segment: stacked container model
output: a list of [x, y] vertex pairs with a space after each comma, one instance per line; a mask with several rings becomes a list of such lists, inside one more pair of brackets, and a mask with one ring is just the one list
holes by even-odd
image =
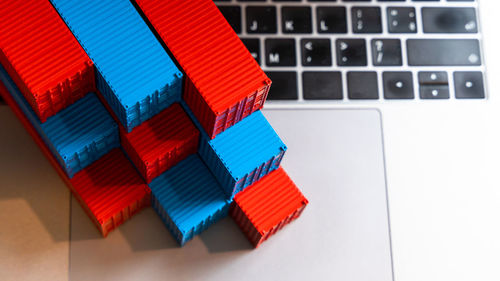
[[135, 165], [147, 183], [184, 159], [188, 156], [197, 152], [199, 140], [199, 132], [189, 118], [180, 105], [176, 103], [171, 106], [149, 120], [136, 127], [131, 133], [127, 133], [121, 130], [121, 143], [124, 150]]
[[51, 0], [54, 6], [94, 63], [97, 70], [97, 87], [128, 132], [134, 128], [180, 99], [182, 90], [182, 74], [141, 17], [130, 1], [97, 1], [85, 0], [81, 1], [59, 0]]
[[231, 216], [236, 222], [252, 244], [257, 247], [275, 233], [287, 224], [299, 217], [309, 201], [302, 194], [283, 169], [279, 168], [263, 178], [235, 196], [230, 212]]
[[153, 180], [149, 185], [151, 189], [152, 197], [152, 205], [180, 245], [184, 245], [188, 241], [211, 225], [227, 215], [230, 203], [217, 181], [205, 165], [197, 155], [191, 155], [174, 167]]
[[[135, 5], [128, 1], [100, 2], [89, 1], [51, 0], [54, 6], [42, 11], [43, 3], [31, 3], [16, 13], [7, 13], [12, 17], [23, 15], [31, 25], [65, 21], [93, 62], [83, 54], [92, 75], [92, 62], [96, 70], [90, 85], [97, 85], [98, 90], [85, 96], [86, 92], [42, 123], [30, 99], [36, 100], [40, 92], [33, 92], [31, 79], [44, 86], [50, 94], [50, 103], [36, 103], [51, 108], [60, 101], [52, 88], [56, 87], [62, 93], [87, 89], [74, 83], [82, 81], [83, 70], [53, 87], [52, 80], [43, 75], [38, 79], [32, 78], [44, 70], [45, 64], [29, 57], [44, 48], [20, 51], [4, 39], [11, 35], [0, 34], [1, 62], [8, 70], [0, 67], [0, 94], [10, 106], [45, 154], [104, 237], [141, 209], [151, 204], [181, 246], [229, 213], [230, 205], [232, 217], [256, 247], [283, 226], [300, 215], [308, 202], [279, 165], [287, 148], [259, 110], [263, 104], [271, 83], [248, 52], [211, 0], [154, 2], [141, 0]], [[39, 30], [42, 46], [64, 52], [70, 45], [53, 46], [44, 30]], [[66, 61], [73, 66], [80, 66], [78, 58], [83, 53], [81, 47], [79, 52], [70, 50]], [[169, 56], [173, 54], [186, 73], [186, 82], [182, 101], [182, 75]], [[148, 18], [169, 50], [164, 49], [146, 23]], [[14, 21], [9, 18], [6, 24], [0, 23], [0, 29], [12, 28]], [[24, 38], [34, 45], [35, 38]], [[21, 31], [28, 28], [19, 21]], [[10, 5], [0, 4], [1, 10]], [[70, 35], [69, 42], [77, 42]]]
[[150, 189], [142, 182], [140, 177], [120, 150], [114, 149], [96, 162], [79, 172], [71, 179], [69, 178], [52, 152], [38, 133], [36, 128], [26, 116], [16, 100], [12, 96], [4, 85], [0, 82], [0, 96], [5, 100], [45, 155], [49, 161], [70, 189], [99, 230], [104, 237], [112, 230], [143, 208], [149, 206], [150, 202]]
[[174, 0], [167, 1], [137, 0], [138, 5], [186, 74], [186, 80], [183, 98], [205, 130], [209, 137], [213, 138], [221, 132], [262, 107], [267, 96], [271, 81], [261, 69], [212, 1], [196, 1]]
[[95, 91], [95, 84], [93, 64], [65, 24], [48, 1], [27, 0], [23, 1], [0, 1], [0, 13], [2, 17], [0, 24], [0, 62], [8, 72], [41, 122], [45, 122], [48, 117], [52, 116], [76, 101], [89, 92]]
[[33, 112], [15, 84], [10, 78], [3, 68], [0, 65], [0, 79], [10, 92], [20, 108], [57, 159], [69, 178], [73, 177], [73, 175], [101, 157], [112, 149], [120, 146], [119, 138], [118, 127], [104, 107], [98, 99], [93, 93], [89, 94], [55, 115], [49, 118], [45, 123], [41, 123]]
[[259, 110], [220, 134], [214, 139], [210, 140], [206, 138], [201, 138], [199, 152], [202, 158], [215, 176], [218, 179], [227, 195], [231, 198], [237, 193], [270, 172], [278, 168], [287, 148]]

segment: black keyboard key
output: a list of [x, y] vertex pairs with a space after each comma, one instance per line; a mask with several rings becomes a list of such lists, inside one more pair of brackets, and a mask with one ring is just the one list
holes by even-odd
[[337, 62], [338, 66], [366, 66], [367, 64], [366, 43], [364, 39], [337, 39], [336, 44]]
[[412, 66], [477, 66], [481, 65], [479, 41], [475, 39], [408, 39], [407, 42], [408, 60], [408, 64]]
[[449, 86], [447, 85], [420, 85], [420, 98], [423, 99], [449, 99]]
[[260, 54], [260, 43], [259, 39], [253, 38], [241, 38], [242, 41], [251, 54], [260, 66], [261, 63]]
[[378, 87], [377, 72], [347, 72], [347, 82], [348, 98], [354, 100], [379, 99]]
[[219, 9], [225, 18], [237, 34], [240, 34], [242, 30], [241, 25], [241, 8], [238, 6], [218, 6]]
[[417, 26], [415, 8], [409, 7], [387, 7], [387, 21], [388, 29], [390, 33], [417, 33]]
[[246, 10], [246, 29], [248, 34], [255, 33], [277, 33], [277, 24], [276, 7], [270, 6], [247, 6], [245, 12]]
[[266, 66], [296, 66], [296, 58], [295, 39], [266, 39], [265, 42]]
[[414, 99], [414, 93], [412, 73], [410, 72], [384, 72], [383, 77], [384, 99]]
[[381, 11], [379, 7], [351, 7], [352, 28], [354, 33], [381, 33], [382, 31], [381, 15]]
[[282, 15], [282, 33], [312, 33], [311, 7], [282, 7], [281, 11]]
[[422, 12], [423, 28], [425, 33], [477, 33], [478, 31], [477, 26], [476, 13], [474, 8], [444, 8], [438, 7], [432, 8], [428, 7], [426, 8], [422, 8]]
[[303, 91], [304, 99], [309, 100], [340, 100], [343, 98], [342, 89], [342, 81], [340, 72], [303, 72], [302, 76], [303, 82]]
[[371, 42], [373, 65], [378, 66], [402, 66], [402, 58], [401, 43], [399, 39], [373, 39]]
[[301, 42], [302, 66], [332, 66], [331, 48], [331, 44], [330, 39], [302, 39]]
[[448, 77], [447, 72], [441, 71], [434, 72], [430, 71], [432, 72], [419, 72], [418, 76], [419, 84], [422, 85], [448, 85]]
[[481, 72], [454, 72], [455, 95], [457, 99], [480, 99], [485, 98], [485, 93], [483, 81], [483, 76]]
[[323, 7], [321, 6], [316, 8], [317, 16], [317, 29], [318, 33], [347, 33], [347, 28], [346, 7]]
[[270, 71], [265, 74], [272, 80], [272, 84], [268, 96], [268, 100], [298, 100], [297, 83], [297, 73], [293, 71], [280, 72]]

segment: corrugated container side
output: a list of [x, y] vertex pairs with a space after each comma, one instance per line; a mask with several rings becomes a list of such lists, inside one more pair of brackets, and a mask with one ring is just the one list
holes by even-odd
[[89, 165], [114, 148], [119, 147], [119, 138], [118, 127], [94, 93], [86, 96], [72, 105], [50, 118], [44, 123], [41, 126], [49, 141], [54, 145], [65, 164], [65, 168], [70, 178], [77, 172]]
[[[0, 84], [0, 95], [10, 107], [18, 118], [54, 168], [75, 196], [98, 229], [104, 237], [112, 230], [143, 208], [150, 204], [150, 189], [145, 185], [143, 185], [142, 191], [133, 190], [133, 192], [126, 189], [132, 186], [128, 178], [125, 178], [124, 186], [127, 186], [120, 193], [128, 195], [121, 198], [115, 194], [109, 198], [102, 200], [108, 208], [102, 212], [91, 207], [86, 202], [85, 197], [82, 197], [73, 184], [74, 179], [70, 180], [55, 157], [45, 143], [31, 122], [24, 114], [19, 106], [1, 82]], [[86, 184], [85, 188], [89, 190], [96, 189], [89, 193], [94, 196], [99, 199], [99, 190], [108, 189], [107, 187], [100, 189], [95, 188], [99, 184], [92, 181]], [[130, 178], [135, 173], [137, 178], [140, 178], [133, 168], [126, 171]], [[115, 180], [121, 180], [123, 175], [114, 176]], [[108, 166], [103, 168], [103, 173], [106, 173], [106, 169], [113, 168]], [[121, 153], [119, 149], [114, 149], [113, 154], [117, 151]], [[130, 166], [129, 162], [121, 162]], [[113, 179], [113, 174], [109, 176]], [[105, 190], [106, 194], [109, 191]]]
[[161, 205], [159, 200], [152, 194], [152, 203], [153, 208], [157, 213], [165, 224], [172, 235], [181, 246], [205, 230], [210, 226], [228, 215], [229, 204], [215, 210], [215, 213], [209, 215], [205, 221], [193, 227], [193, 229], [184, 234], [175, 223], [173, 219], [169, 216], [165, 209]]
[[265, 175], [279, 167], [281, 161], [287, 148], [259, 110], [232, 127], [223, 132], [214, 139], [210, 140], [207, 138], [201, 137], [200, 144], [199, 153], [202, 158], [220, 183], [226, 193], [230, 198]]
[[212, 138], [254, 111], [259, 110], [263, 105], [272, 81], [267, 77], [214, 4], [211, 0], [190, 1], [178, 0], [165, 1], [137, 0], [138, 7], [144, 14], [175, 58], [185, 72], [193, 87], [186, 87], [183, 97], [192, 108], [195, 115], [202, 123], [208, 135]]
[[64, 162], [60, 155], [57, 152], [57, 150], [52, 143], [43, 132], [41, 125], [41, 123], [32, 109], [23, 96], [19, 91], [15, 84], [0, 64], [0, 79], [10, 94], [10, 98], [14, 100], [17, 106], [22, 110], [23, 114], [29, 121], [43, 140], [46, 145], [47, 145], [51, 152], [57, 160], [60, 166], [63, 167], [65, 166]]
[[176, 103], [172, 105], [151, 119], [138, 126], [130, 133], [120, 130], [121, 143], [124, 150], [138, 169], [148, 184], [152, 179], [158, 176], [184, 159], [188, 156], [197, 152], [199, 140], [199, 132], [189, 118], [180, 105]]
[[307, 205], [308, 201], [281, 167], [266, 176], [235, 196], [230, 211], [230, 216], [233, 218], [252, 244], [257, 247], [275, 233], [289, 223], [299, 217]]
[[2, 19], [0, 26], [0, 62], [6, 69], [41, 122], [45, 122], [47, 118], [55, 114], [75, 102], [89, 92], [95, 91], [95, 85], [93, 64], [49, 2], [45, 1], [27, 0], [25, 1], [1, 1], [0, 6], [0, 12]]
[[227, 215], [230, 204], [217, 181], [199, 157], [195, 154], [190, 156], [152, 181], [149, 185], [151, 189], [153, 207], [164, 222], [172, 234], [181, 246], [194, 237], [219, 220]]
[[118, 127], [96, 96], [92, 93], [86, 96], [54, 116], [50, 117], [45, 123], [41, 123], [33, 112], [15, 84], [9, 77], [5, 71], [0, 65], [0, 79], [10, 92], [12, 96], [50, 149], [70, 178], [76, 173], [96, 160], [114, 148], [119, 147], [119, 140]]
[[85, 0], [81, 1], [57, 0], [51, 0], [54, 6], [94, 63], [96, 70], [97, 86], [125, 128], [129, 132], [136, 126], [149, 119], [171, 104], [180, 100], [182, 91], [182, 74], [131, 3], [127, 1], [97, 1]]
[[260, 244], [261, 239], [262, 241], [262, 236], [255, 227], [238, 205], [233, 202], [230, 207], [229, 214], [233, 219], [238, 226], [242, 231], [249, 241], [254, 247], [258, 247]]
[[234, 187], [236, 183], [235, 178], [231, 174], [221, 159], [215, 152], [208, 142], [202, 138], [200, 142], [198, 153], [220, 184], [225, 193], [230, 197], [233, 193]]
[[208, 138], [208, 136], [202, 125], [198, 119], [195, 116], [193, 112], [187, 104], [185, 100], [181, 100], [180, 104], [190, 119], [196, 127], [200, 133], [200, 139], [203, 138]]
[[192, 83], [187, 76], [184, 84], [183, 99], [189, 109], [193, 113], [193, 117], [201, 124], [204, 130], [208, 137], [212, 138], [215, 134], [215, 123], [216, 115], [210, 108], [205, 100], [201, 97]]
[[116, 148], [91, 165], [76, 174], [71, 180], [73, 193], [87, 213], [94, 221], [104, 236], [124, 222], [140, 210], [150, 204], [150, 190], [120, 149]]

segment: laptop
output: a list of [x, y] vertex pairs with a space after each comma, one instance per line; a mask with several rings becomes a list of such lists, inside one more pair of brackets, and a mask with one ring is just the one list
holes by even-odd
[[[476, 231], [498, 233], [480, 223], [478, 218], [488, 212], [486, 194], [495, 194], [494, 189], [500, 185], [500, 180], [489, 176], [499, 154], [495, 142], [498, 138], [492, 130], [499, 123], [498, 100], [488, 83], [494, 76], [489, 72], [499, 60], [493, 49], [495, 8], [500, 7], [492, 1], [340, 1], [215, 1], [252, 54], [273, 81], [265, 111], [272, 124], [292, 145], [289, 151], [305, 150], [308, 154], [295, 157], [283, 165], [293, 167], [291, 175], [301, 183], [307, 195], [329, 184], [347, 201], [354, 187], [343, 181], [330, 180], [341, 163], [350, 164], [350, 156], [320, 161], [323, 177], [305, 167], [318, 163], [313, 156], [328, 158], [340, 139], [347, 142], [352, 134], [338, 128], [335, 123], [340, 119], [356, 133], [350, 144], [361, 144], [367, 139], [376, 139], [365, 134], [371, 130], [356, 122], [373, 109], [380, 114], [383, 145], [380, 149], [383, 156], [387, 200], [373, 200], [363, 215], [350, 210], [337, 215], [371, 229], [368, 235], [372, 240], [357, 240], [361, 249], [355, 254], [361, 259], [353, 264], [357, 272], [346, 266], [343, 271], [317, 276], [319, 280], [478, 280], [477, 272], [466, 268], [485, 268], [484, 259], [475, 259], [481, 251], [474, 238], [479, 236]], [[354, 239], [362, 230], [332, 227], [329, 233], [344, 245], [350, 245], [351, 239], [342, 239], [343, 234]], [[368, 160], [361, 160], [347, 170], [351, 178], [362, 177]], [[356, 185], [358, 193], [385, 192], [374, 183], [364, 186]], [[370, 215], [383, 210], [386, 205], [388, 225]], [[317, 269], [313, 265], [322, 262], [320, 253], [304, 267]], [[327, 261], [331, 269], [342, 263], [342, 256]], [[342, 248], [324, 243], [325, 251], [342, 252]], [[369, 246], [384, 244], [385, 250]], [[353, 253], [359, 248], [345, 246]], [[368, 267], [361, 257], [369, 259]], [[363, 276], [368, 271], [371, 277]]]
[[[34, 235], [38, 244], [57, 251], [47, 252], [47, 258], [37, 263], [39, 267], [68, 270], [55, 276], [67, 276], [71, 280], [128, 280], [147, 279], [194, 280], [480, 280], [491, 278], [497, 260], [487, 255], [499, 247], [491, 242], [500, 232], [492, 223], [500, 181], [493, 176], [500, 140], [493, 130], [500, 121], [499, 100], [491, 91], [496, 80], [487, 78], [500, 73], [491, 62], [499, 61], [495, 51], [500, 45], [495, 35], [495, 1], [277, 1], [214, 1], [273, 82], [264, 113], [289, 148], [282, 165], [311, 202], [301, 217], [254, 251], [230, 218], [224, 219], [180, 249], [151, 208], [146, 209], [103, 240], [75, 199], [68, 194], [39, 201], [39, 193], [59, 194], [66, 189], [37, 150], [29, 146], [29, 138], [18, 126], [12, 129], [15, 118], [5, 107], [0, 107], [3, 120], [0, 127], [14, 133], [5, 138], [4, 155], [20, 155], [25, 157], [11, 157], [17, 165], [3, 165], [1, 177], [12, 185], [33, 186], [33, 179], [15, 173], [19, 166], [50, 182], [50, 186], [37, 186], [38, 194], [24, 188], [2, 192], [1, 197], [24, 198], [40, 222], [18, 232], [16, 238]], [[40, 204], [55, 206], [58, 224]], [[30, 255], [23, 255], [15, 252], [15, 261], [33, 262]], [[30, 270], [19, 270], [22, 277]], [[28, 143], [21, 148], [19, 142]]]

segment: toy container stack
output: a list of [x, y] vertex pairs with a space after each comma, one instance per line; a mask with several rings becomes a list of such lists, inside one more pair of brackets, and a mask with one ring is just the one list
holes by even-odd
[[1, 1], [0, 6], [0, 12], [2, 16], [2, 22], [0, 26], [0, 62], [9, 75], [15, 82], [26, 100], [41, 122], [45, 122], [50, 117], [95, 89], [94, 67], [92, 62], [48, 1]]
[[285, 225], [300, 216], [308, 202], [280, 165], [287, 148], [261, 112], [271, 83], [211, 0], [187, 1], [182, 0], [160, 1], [147, 0], [106, 2], [58, 0], [42, 1], [28, 0], [15, 5], [0, 4], [0, 11], [11, 15], [6, 23], [0, 23], [0, 81], [0, 94], [10, 106], [45, 154], [104, 237], [142, 209], [151, 205], [177, 241], [181, 246], [224, 217], [230, 215], [256, 248]]

